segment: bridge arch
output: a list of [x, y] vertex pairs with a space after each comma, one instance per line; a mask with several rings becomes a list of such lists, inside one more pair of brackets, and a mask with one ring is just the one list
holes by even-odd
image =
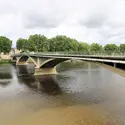
[[59, 63], [63, 62], [67, 60], [71, 60], [70, 59], [60, 58], [52, 58], [54, 59], [49, 59], [43, 63], [41, 64], [40, 68], [52, 68], [59, 64]]
[[17, 59], [15, 56], [13, 57], [12, 58], [13, 61], [17, 61]]
[[37, 66], [37, 64], [35, 60], [30, 56], [26, 55], [22, 55], [17, 61], [16, 64], [22, 63], [26, 63], [30, 58], [30, 61], [34, 63], [35, 66]]

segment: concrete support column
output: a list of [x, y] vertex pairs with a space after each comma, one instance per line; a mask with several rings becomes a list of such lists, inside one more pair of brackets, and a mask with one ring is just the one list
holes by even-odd
[[38, 56], [37, 59], [36, 64], [37, 64], [35, 68], [35, 69], [39, 69], [40, 67], [40, 58]]
[[19, 65], [28, 65], [28, 63], [26, 62], [16, 62], [17, 67]]
[[35, 72], [34, 75], [42, 75], [53, 74], [57, 74], [56, 67], [52, 68], [35, 68]]
[[16, 64], [16, 60], [11, 60], [12, 63]]

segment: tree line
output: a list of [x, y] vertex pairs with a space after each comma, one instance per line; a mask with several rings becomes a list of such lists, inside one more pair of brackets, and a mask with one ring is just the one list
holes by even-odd
[[66, 52], [73, 53], [90, 54], [106, 54], [110, 55], [115, 54], [125, 54], [125, 44], [120, 44], [122, 45], [118, 46], [114, 44], [108, 44], [104, 46], [100, 45], [101, 44], [95, 43], [90, 44], [83, 42], [79, 42], [75, 39], [70, 38], [65, 36], [59, 36], [59, 35], [50, 39], [49, 39], [43, 35], [37, 34], [33, 35], [30, 35], [28, 39], [19, 38], [16, 45], [17, 49], [22, 50], [22, 52], [32, 52], [30, 51], [37, 52]]
[[[33, 34], [35, 35], [30, 35], [28, 39], [19, 38], [16, 43], [16, 46], [18, 50], [21, 50], [21, 52], [62, 52], [78, 54], [94, 54], [92, 55], [99, 54], [97, 55], [103, 54], [107, 55], [117, 54], [122, 55], [120, 54], [125, 54], [125, 44], [121, 44], [118, 46], [114, 44], [108, 44], [104, 46], [100, 45], [101, 44], [95, 43], [90, 44], [83, 42], [79, 42], [75, 39], [74, 39], [64, 36], [59, 35], [50, 39], [49, 40], [46, 36], [38, 34]], [[0, 36], [0, 54], [1, 52], [5, 53], [9, 53], [11, 49], [12, 45], [12, 41], [8, 38], [3, 36]]]

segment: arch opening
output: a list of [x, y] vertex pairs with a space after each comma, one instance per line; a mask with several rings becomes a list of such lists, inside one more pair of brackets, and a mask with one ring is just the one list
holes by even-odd
[[33, 62], [35, 66], [37, 65], [35, 61], [32, 57], [26, 55], [22, 55], [24, 56], [21, 56], [17, 62], [17, 64], [20, 63], [26, 63], [30, 58], [30, 62]]
[[11, 59], [14, 61], [18, 60], [17, 59], [15, 56]]
[[18, 61], [19, 62], [26, 62], [28, 60], [29, 56], [21, 56]]
[[59, 64], [60, 63], [71, 59], [66, 59], [58, 58], [54, 58], [56, 59], [52, 59], [48, 60], [41, 65], [40, 68], [52, 68]]

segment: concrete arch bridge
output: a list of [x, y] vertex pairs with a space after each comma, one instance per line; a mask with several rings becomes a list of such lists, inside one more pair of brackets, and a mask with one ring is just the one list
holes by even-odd
[[26, 65], [31, 62], [34, 63], [35, 67], [35, 71], [34, 75], [52, 74], [56, 74], [57, 73], [56, 70], [56, 65], [58, 65], [58, 64], [67, 60], [80, 60], [92, 62], [104, 63], [105, 64], [116, 67], [116, 68], [120, 68], [125, 69], [125, 56], [101, 56], [85, 55], [76, 55], [60, 54], [19, 54], [17, 55], [13, 55], [11, 59], [11, 60], [13, 60], [11, 61], [16, 63], [16, 65]]

